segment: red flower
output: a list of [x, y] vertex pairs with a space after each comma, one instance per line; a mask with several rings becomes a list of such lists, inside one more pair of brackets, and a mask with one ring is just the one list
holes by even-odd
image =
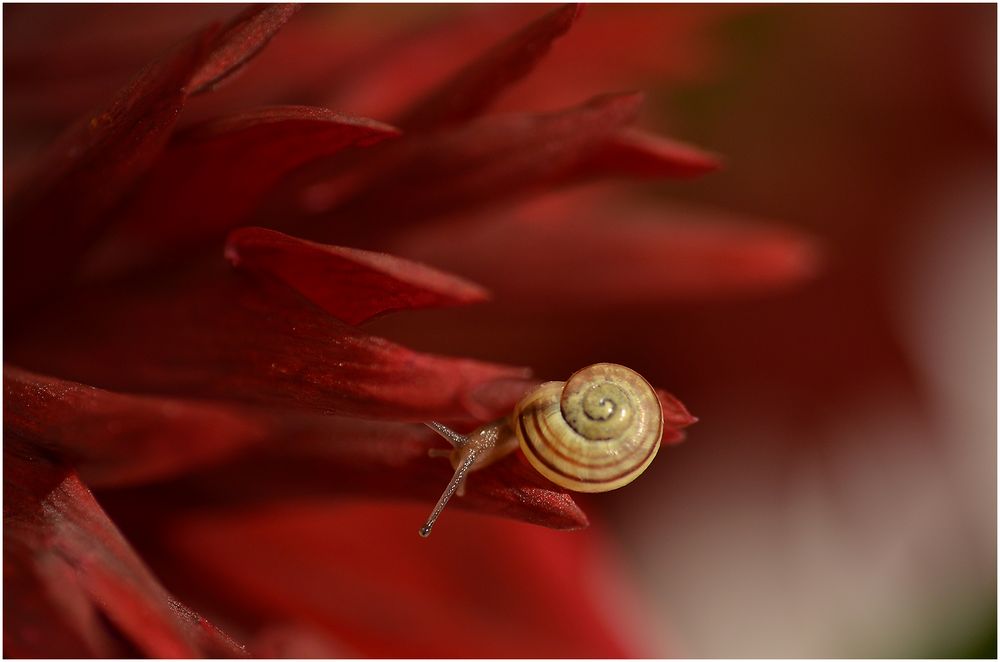
[[[308, 8], [274, 44], [282, 64], [264, 57], [240, 81], [213, 93], [263, 48], [296, 11], [287, 6], [255, 6], [223, 23], [201, 29], [147, 66], [106, 105], [74, 124], [28, 169], [29, 147], [12, 150], [5, 252], [5, 653], [15, 656], [141, 655], [616, 656], [640, 653], [593, 596], [612, 583], [600, 534], [568, 536], [455, 513], [430, 543], [418, 540], [413, 512], [370, 502], [415, 500], [424, 511], [449, 479], [448, 465], [427, 455], [439, 441], [416, 421], [443, 420], [470, 427], [505, 414], [533, 382], [525, 368], [414, 351], [357, 325], [390, 312], [475, 303], [496, 297], [493, 305], [451, 320], [469, 326], [470, 351], [485, 356], [500, 336], [475, 329], [485, 319], [527, 323], [526, 315], [586, 314], [591, 322], [578, 345], [550, 338], [540, 324], [525, 358], [550, 349], [590, 363], [582, 347], [611, 337], [616, 317], [666, 299], [742, 291], [794, 282], [812, 269], [808, 243], [786, 233], [662, 218], [662, 206], [613, 189], [576, 187], [599, 180], [694, 177], [718, 167], [711, 154], [632, 127], [643, 99], [638, 93], [605, 94], [554, 110], [553, 100], [608, 81], [608, 58], [593, 59], [592, 39], [635, 40], [636, 54], [670, 25], [660, 10], [599, 10], [574, 42], [578, 7], [465, 10], [390, 39], [347, 9], [343, 25], [325, 8]], [[468, 493], [451, 507], [564, 529], [585, 527], [588, 519], [569, 492], [550, 484], [515, 454], [471, 477]], [[144, 50], [123, 28], [84, 48], [32, 53], [25, 42], [8, 43], [13, 122], [45, 124], [22, 109], [48, 104], [61, 90], [33, 82], [81, 59], [81, 70], [100, 62], [99, 54]], [[545, 89], [518, 86], [565, 33], [565, 52], [580, 56], [577, 80], [550, 71]], [[490, 32], [524, 25], [456, 71], [442, 71]], [[693, 420], [680, 403], [662, 391], [668, 444]], [[24, 9], [7, 21], [55, 26], [70, 9]], [[546, 112], [482, 114], [510, 88], [515, 100]], [[665, 73], [638, 56], [623, 63], [622, 81]], [[236, 643], [171, 597], [175, 594], [210, 616], [250, 648]], [[106, 29], [110, 8], [84, 11], [83, 22]], [[183, 19], [208, 8], [142, 9]], [[413, 258], [472, 277], [478, 284], [415, 262]], [[373, 108], [387, 123], [347, 114]], [[383, 318], [385, 336], [407, 334]]]

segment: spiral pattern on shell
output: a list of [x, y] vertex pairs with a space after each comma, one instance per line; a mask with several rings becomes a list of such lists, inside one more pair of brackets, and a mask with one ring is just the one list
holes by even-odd
[[535, 469], [553, 482], [568, 489], [581, 492], [602, 492], [619, 488], [634, 480], [652, 461], [659, 447], [663, 429], [662, 409], [655, 392], [642, 376], [627, 367], [609, 363], [600, 363], [579, 370], [565, 382], [547, 382], [525, 396], [516, 406], [512, 415], [512, 424], [524, 454]]

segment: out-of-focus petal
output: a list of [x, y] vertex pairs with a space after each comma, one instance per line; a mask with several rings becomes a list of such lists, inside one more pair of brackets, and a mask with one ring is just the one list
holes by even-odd
[[[454, 473], [446, 459], [428, 457], [428, 449], [444, 446], [439, 437], [425, 426], [332, 417], [285, 414], [283, 418], [273, 417], [270, 423], [270, 443], [254, 446], [236, 460], [182, 476], [170, 482], [124, 491], [143, 503], [159, 503], [172, 510], [203, 510], [263, 507], [270, 503], [309, 500], [338, 500], [346, 498], [418, 500], [426, 505], [428, 514]], [[540, 476], [519, 454], [515, 454], [469, 476], [465, 496], [454, 498], [447, 510], [468, 510], [527, 522], [555, 529], [577, 529], [587, 526], [588, 519], [569, 493]], [[415, 536], [423, 520], [418, 520], [410, 527]]]
[[486, 291], [470, 282], [423, 265], [386, 254], [309, 242], [274, 231], [254, 227], [235, 230], [227, 240], [225, 255], [232, 265], [273, 276], [291, 286], [311, 301], [336, 317], [351, 324], [358, 324], [381, 313], [399, 310], [461, 305], [484, 301], [489, 297]]
[[110, 389], [257, 402], [268, 405], [401, 420], [478, 417], [484, 410], [474, 397], [477, 389], [495, 380], [525, 377], [524, 369], [475, 361], [418, 353], [341, 323], [280, 282], [232, 271], [227, 265], [221, 268], [169, 274], [161, 279], [138, 279], [78, 296], [37, 316], [16, 338], [4, 339], [9, 359], [22, 367]]
[[211, 31], [204, 31], [142, 71], [104, 111], [92, 115], [74, 126], [56, 143], [40, 164], [31, 182], [10, 205], [5, 225], [5, 309], [13, 309], [61, 282], [75, 267], [82, 252], [99, 236], [108, 223], [107, 213], [160, 152], [170, 133], [187, 95], [185, 87], [211, 47]]
[[118, 217], [121, 225], [92, 259], [91, 269], [99, 273], [123, 267], [174, 251], [199, 240], [221, 238], [250, 214], [275, 183], [291, 170], [320, 157], [328, 157], [350, 146], [367, 146], [399, 133], [396, 129], [368, 119], [351, 117], [320, 108], [295, 106], [262, 109], [213, 120], [184, 131], [172, 142], [145, 178]]
[[[478, 658], [483, 657], [637, 657], [643, 654], [635, 638], [621, 628], [619, 617], [640, 607], [615, 571], [615, 559], [603, 549], [604, 532], [587, 530], [566, 533], [455, 512], [446, 513], [429, 539], [419, 538], [412, 526], [427, 515], [422, 507], [304, 502], [248, 510], [189, 512], [150, 532], [150, 544], [142, 551], [162, 562], [153, 565], [179, 587], [181, 595], [198, 596], [241, 623], [302, 622], [313, 624], [358, 654], [376, 657]], [[387, 637], [387, 624], [402, 624]]]
[[665, 83], [696, 81], [712, 75], [720, 47], [710, 31], [725, 18], [744, 9], [731, 6], [703, 4], [616, 4], [596, 3], [589, 6], [568, 34], [561, 39], [533, 73], [512, 87], [498, 102], [497, 107], [502, 113], [527, 109], [539, 111], [552, 110], [607, 89], [662, 89]]
[[89, 485], [96, 487], [125, 485], [160, 479], [220, 461], [237, 451], [264, 438], [266, 433], [259, 420], [216, 406], [156, 397], [146, 397], [111, 392], [78, 383], [35, 374], [12, 366], [4, 366], [4, 430], [72, 463]]
[[697, 417], [691, 415], [680, 401], [670, 393], [658, 388], [655, 391], [660, 402], [664, 420], [664, 428], [661, 443], [670, 445], [681, 442], [686, 438], [683, 429], [697, 422]]
[[407, 130], [427, 130], [469, 119], [483, 110], [510, 84], [528, 74], [539, 60], [545, 56], [553, 41], [568, 31], [580, 13], [580, 5], [567, 5], [552, 10], [493, 48], [477, 60], [469, 64], [449, 80], [414, 105], [398, 123]]
[[548, 308], [555, 299], [563, 309], [597, 309], [653, 305], [663, 301], [764, 291], [800, 282], [815, 273], [818, 258], [816, 246], [809, 239], [791, 231], [738, 222], [723, 215], [608, 198], [588, 192], [583, 195], [553, 195], [512, 210], [487, 215], [475, 222], [465, 217], [430, 227], [422, 226], [390, 248], [394, 253], [425, 261], [483, 283], [498, 298], [526, 308]]
[[10, 207], [4, 237], [7, 254], [5, 262], [5, 309], [13, 309], [63, 282], [76, 267], [82, 255], [109, 225], [111, 211], [160, 153], [192, 88], [192, 81], [205, 85], [226, 75], [249, 59], [290, 16], [289, 8], [258, 6], [245, 11], [222, 30], [210, 26], [144, 69], [104, 110], [87, 116], [68, 130], [39, 163], [35, 174]]
[[391, 117], [386, 114], [369, 115], [350, 103], [330, 103], [331, 94], [371, 58], [380, 56], [385, 49], [395, 46], [401, 34], [412, 27], [414, 15], [412, 8], [404, 6], [361, 4], [307, 3], [254, 60], [253, 66], [241, 69], [238, 76], [230, 77], [210, 95], [199, 95], [191, 100], [187, 118], [195, 123], [240, 109], [279, 104], [302, 104], [349, 110], [353, 113], [382, 118]]
[[298, 623], [282, 623], [275, 625], [267, 625], [262, 629], [254, 633], [252, 640], [248, 641], [247, 647], [254, 658], [309, 659], [356, 658], [362, 657], [358, 653], [340, 643], [315, 626]]
[[4, 442], [4, 654], [16, 657], [50, 657], [90, 655], [97, 657], [231, 657], [245, 654], [241, 648], [203, 618], [179, 604], [153, 577], [77, 476], [39, 456], [29, 445], [6, 434]]
[[680, 178], [696, 177], [716, 170], [721, 166], [718, 157], [707, 153], [696, 147], [634, 128], [623, 128], [616, 132], [605, 141], [596, 152], [579, 164], [577, 171], [570, 175], [569, 179], [583, 179], [618, 175], [637, 179]]
[[[358, 189], [329, 214], [314, 222], [320, 232], [336, 233], [344, 216], [369, 229], [374, 217], [401, 223], [455, 210], [472, 208], [520, 194], [560, 181], [620, 127], [634, 119], [642, 100], [642, 94], [628, 93], [602, 96], [561, 112], [543, 115], [515, 115], [490, 117], [454, 128], [402, 139], [375, 151], [361, 173], [351, 172], [351, 178], [362, 180]], [[315, 185], [310, 189], [306, 206], [322, 211], [338, 203], [343, 195], [343, 179], [334, 179], [328, 183]]]
[[236, 72], [259, 51], [265, 47], [267, 43], [299, 8], [295, 3], [253, 5], [230, 21], [216, 39], [211, 53], [188, 82], [191, 93], [198, 93], [212, 88]]
[[[37, 145], [32, 139], [42, 139], [65, 127], [84, 113], [107, 102], [137, 71], [171, 47], [210, 23], [226, 21], [239, 12], [240, 7], [233, 5], [185, 4], [79, 4], [25, 3], [4, 12], [4, 89], [5, 162], [9, 154], [8, 140], [16, 144]], [[12, 127], [28, 134], [15, 136]]]
[[[40, 4], [20, 6], [4, 15], [4, 75], [5, 179], [11, 156], [22, 159], [83, 113], [103, 103], [142, 66], [210, 21], [229, 21], [242, 10], [238, 5], [185, 4], [57, 5], [55, 9]], [[337, 83], [373, 50], [388, 46], [412, 20], [412, 9], [382, 5], [341, 5], [319, 4], [305, 7], [254, 58], [252, 66], [240, 67], [237, 75], [227, 77], [224, 84], [190, 98], [179, 121], [182, 126], [244, 109], [280, 104], [305, 104], [346, 109], [351, 105], [325, 103]], [[262, 14], [282, 12], [283, 8], [263, 9]]]
[[[387, 32], [383, 27], [381, 41], [377, 46], [353, 59], [351, 66], [342, 69], [328, 87], [322, 106], [345, 108], [369, 116], [381, 118], [399, 117], [430, 90], [440, 87], [462, 70], [464, 64], [482, 55], [486, 46], [499, 43], [544, 13], [546, 9], [531, 5], [503, 4], [454, 4], [411, 15], [404, 25]], [[385, 24], [387, 18], [386, 5], [378, 10], [379, 23]], [[588, 95], [582, 95], [568, 103], [575, 103]]]

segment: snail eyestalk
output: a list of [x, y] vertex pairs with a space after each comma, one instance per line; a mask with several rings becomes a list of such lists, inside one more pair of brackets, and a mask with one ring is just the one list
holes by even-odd
[[435, 421], [425, 422], [425, 425], [432, 429], [445, 439], [451, 443], [453, 447], [458, 448], [465, 446], [468, 442], [468, 437], [459, 433], [444, 425]]
[[434, 524], [451, 498], [464, 480], [469, 470], [476, 460], [476, 452], [473, 450], [466, 454], [463, 460], [456, 469], [454, 475], [442, 494], [425, 524], [419, 531], [420, 535], [425, 538], [429, 536]]

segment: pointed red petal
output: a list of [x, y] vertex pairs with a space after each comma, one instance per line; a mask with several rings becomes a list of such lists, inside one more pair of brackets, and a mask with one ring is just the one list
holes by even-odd
[[[642, 99], [641, 94], [621, 94], [598, 97], [580, 106], [554, 114], [495, 116], [449, 130], [397, 141], [374, 154], [360, 176], [368, 180], [352, 198], [333, 211], [333, 217], [316, 221], [319, 232], [331, 233], [345, 215], [369, 231], [374, 218], [396, 222], [411, 222], [422, 217], [478, 206], [524, 193], [560, 181], [620, 127], [634, 118]], [[333, 205], [341, 194], [343, 181], [339, 179], [310, 188], [310, 205], [320, 209], [326, 196]]]
[[201, 396], [352, 415], [408, 420], [477, 417], [485, 411], [475, 397], [477, 389], [495, 380], [526, 376], [522, 369], [464, 359], [421, 354], [343, 324], [311, 304], [285, 286], [235, 272], [220, 264], [223, 270], [166, 276], [162, 281], [136, 280], [55, 306], [26, 326], [20, 336], [5, 342], [9, 358], [25, 368], [115, 390], [165, 393], [184, 397]]
[[[480, 471], [471, 474], [466, 483], [466, 494], [458, 499], [462, 508], [520, 520], [554, 529], [579, 529], [590, 525], [586, 515], [574, 500], [572, 493], [550, 482], [538, 474], [517, 451], [516, 453]], [[445, 483], [441, 485], [441, 490], [451, 477], [451, 467], [445, 464]]]
[[212, 83], [252, 57], [292, 13], [288, 7], [259, 6], [245, 11], [220, 33], [213, 25], [143, 70], [105, 110], [85, 118], [60, 138], [39, 166], [38, 175], [11, 206], [10, 221], [5, 230], [5, 307], [14, 308], [58, 285], [75, 270], [84, 252], [101, 236], [109, 222], [109, 213], [160, 153], [191, 90]]
[[352, 114], [383, 118], [392, 116], [386, 113], [369, 113], [356, 104], [330, 102], [331, 91], [340, 89], [346, 78], [353, 76], [372, 55], [381, 56], [385, 45], [393, 43], [393, 38], [412, 26], [413, 14], [407, 8], [382, 5], [320, 5], [307, 3], [253, 61], [252, 66], [242, 67], [236, 75], [227, 78], [222, 85], [213, 87], [212, 94], [200, 94], [193, 98], [187, 111], [192, 121], [204, 121], [233, 111], [270, 105], [294, 103], [349, 110]]
[[509, 90], [496, 105], [500, 112], [518, 111], [527, 108], [543, 111], [558, 108], [600, 90], [611, 89], [665, 89], [678, 82], [702, 81], [713, 75], [713, 62], [719, 53], [721, 41], [707, 37], [711, 30], [723, 18], [748, 9], [716, 4], [670, 3], [593, 3], [531, 75]]
[[685, 428], [695, 423], [700, 419], [691, 415], [683, 404], [673, 395], [661, 389], [655, 389], [663, 411], [665, 425], [672, 428], [679, 429]]
[[386, 254], [314, 243], [262, 228], [241, 228], [231, 233], [227, 241], [225, 252], [227, 259], [236, 266], [276, 277], [337, 318], [355, 325], [382, 313], [399, 310], [462, 305], [487, 300], [488, 292], [470, 282], [423, 265]]
[[90, 485], [97, 487], [123, 485], [159, 479], [218, 462], [248, 445], [262, 440], [265, 435], [259, 421], [220, 407], [155, 397], [145, 397], [110, 392], [74, 382], [34, 374], [12, 366], [4, 366], [4, 426], [6, 430], [72, 463]]
[[[399, 117], [430, 90], [436, 89], [463, 69], [463, 65], [482, 55], [485, 46], [499, 43], [538, 17], [544, 10], [529, 4], [455, 4], [446, 11], [423, 16], [414, 21], [412, 12], [407, 8], [406, 20], [394, 23], [391, 18], [400, 16], [401, 12], [386, 12], [387, 4], [368, 12], [377, 13], [378, 41], [372, 43], [367, 51], [352, 59], [350, 67], [344, 67], [334, 79], [336, 84], [327, 86], [322, 99], [325, 106], [351, 109], [362, 114], [375, 117]], [[343, 21], [337, 21], [337, 32], [344, 32]], [[574, 103], [586, 97], [585, 93], [568, 103]], [[347, 29], [357, 33], [357, 27], [348, 24]]]
[[698, 418], [691, 415], [686, 408], [676, 397], [661, 389], [655, 389], [662, 408], [664, 420], [664, 429], [661, 444], [674, 444], [683, 441], [686, 436], [683, 429], [697, 422]]
[[537, 62], [545, 56], [555, 39], [567, 32], [580, 14], [580, 5], [567, 5], [553, 10], [496, 46], [480, 58], [464, 68], [448, 81], [409, 110], [398, 124], [408, 130], [427, 130], [469, 119], [480, 113], [508, 86], [528, 74]]
[[5, 227], [5, 308], [14, 307], [60, 283], [75, 267], [82, 252], [100, 235], [107, 223], [107, 213], [158, 154], [168, 137], [186, 97], [185, 85], [205, 56], [210, 35], [206, 31], [142, 71], [119, 95], [107, 109], [81, 121], [59, 140], [42, 164], [32, 184], [12, 203], [10, 215]]
[[717, 157], [692, 146], [634, 128], [625, 128], [618, 131], [602, 144], [600, 148], [581, 163], [569, 179], [580, 179], [604, 177], [615, 175], [643, 179], [696, 177], [719, 169], [721, 164]]
[[406, 240], [393, 242], [394, 253], [434, 264], [485, 284], [499, 301], [515, 302], [523, 309], [549, 309], [554, 299], [566, 310], [594, 310], [628, 306], [650, 306], [660, 302], [765, 291], [798, 283], [814, 275], [819, 260], [815, 243], [793, 231], [747, 223], [718, 214], [663, 206], [637, 205], [635, 201], [598, 191], [542, 197], [517, 209], [416, 228]]
[[106, 104], [121, 86], [147, 64], [203, 27], [238, 14], [240, 8], [233, 5], [183, 4], [69, 4], [35, 3], [5, 14], [4, 63], [4, 120], [11, 126], [24, 127], [26, 135], [5, 136], [4, 171], [10, 165], [7, 150], [22, 145], [33, 151], [43, 148], [54, 135], [87, 112]]
[[82, 656], [109, 657], [149, 657], [242, 656], [243, 650], [203, 618], [180, 605], [157, 582], [76, 475], [38, 456], [13, 435], [4, 435], [4, 654], [17, 657]]
[[215, 40], [212, 52], [192, 77], [189, 84], [190, 93], [201, 92], [220, 84], [223, 80], [232, 75], [265, 46], [268, 42], [299, 8], [296, 4], [252, 5], [230, 21]]
[[120, 269], [205, 239], [218, 238], [245, 219], [278, 181], [291, 170], [320, 157], [328, 157], [350, 146], [367, 146], [399, 133], [396, 129], [371, 120], [350, 117], [320, 108], [304, 107], [278, 107], [253, 111], [208, 122], [184, 132], [168, 148], [147, 176], [120, 215], [123, 226], [119, 235], [110, 237], [93, 260], [92, 268], [99, 271]]

